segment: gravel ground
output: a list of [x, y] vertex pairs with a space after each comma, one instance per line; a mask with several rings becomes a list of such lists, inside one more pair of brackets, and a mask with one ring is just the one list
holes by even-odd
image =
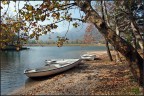
[[[41, 80], [39, 79], [35, 79], [40, 82], [32, 83], [30, 84], [26, 83], [26, 85], [13, 92], [8, 94], [9, 95], [142, 95], [142, 88], [140, 88], [134, 79], [131, 73], [129, 70], [128, 65], [124, 63], [126, 62], [116, 63], [115, 61], [111, 62], [109, 61], [107, 56], [106, 51], [100, 51], [96, 52], [90, 52], [88, 53], [95, 54], [96, 54], [97, 58], [96, 60], [90, 61], [83, 61], [77, 66], [69, 70], [64, 72], [50, 77], [46, 77]], [[114, 52], [111, 53], [114, 55]]]

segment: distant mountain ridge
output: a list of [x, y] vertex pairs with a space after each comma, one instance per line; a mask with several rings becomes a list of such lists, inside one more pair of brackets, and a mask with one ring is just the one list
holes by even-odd
[[[56, 41], [57, 40], [57, 36], [64, 37], [65, 35], [66, 34], [66, 37], [71, 41], [79, 39], [79, 40], [83, 40], [85, 32], [86, 29], [88, 24], [85, 23], [81, 25], [76, 28], [73, 27], [73, 28], [69, 30], [67, 34], [66, 33], [67, 32], [59, 32], [49, 33], [40, 37], [40, 40], [45, 41], [47, 41], [51, 39], [51, 40]], [[92, 33], [96, 39], [97, 41], [98, 39], [98, 41], [103, 39], [103, 37], [98, 31], [95, 27], [94, 30]]]

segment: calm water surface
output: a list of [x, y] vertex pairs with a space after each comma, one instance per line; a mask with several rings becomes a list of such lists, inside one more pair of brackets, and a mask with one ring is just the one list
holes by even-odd
[[1, 95], [6, 94], [7, 94], [20, 87], [21, 86], [26, 84], [28, 80], [28, 76], [27, 78], [23, 73], [24, 69], [29, 68], [34, 68], [42, 66], [44, 66], [44, 61], [47, 59], [57, 59], [74, 58], [80, 58], [80, 55], [85, 53], [88, 51], [96, 51], [105, 50], [107, 49], [103, 46], [89, 46], [85, 47], [77, 46], [67, 46], [59, 48], [57, 47], [28, 47], [31, 49], [20, 51], [6, 51], [0, 52], [0, 56], [1, 70]]

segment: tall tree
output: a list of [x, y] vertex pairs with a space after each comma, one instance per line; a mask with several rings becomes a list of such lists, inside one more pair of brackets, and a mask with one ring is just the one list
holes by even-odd
[[[91, 4], [91, 0], [87, 0], [84, 2], [79, 1], [77, 0], [77, 4], [86, 15], [86, 20], [91, 21], [97, 28], [108, 41], [114, 46], [115, 46], [116, 50], [118, 50], [126, 59], [129, 63], [130, 64], [137, 64], [140, 72], [140, 76], [139, 81], [142, 86], [144, 81], [143, 80], [144, 75], [143, 74], [143, 60], [141, 56], [140, 56], [138, 52], [134, 52], [133, 49], [134, 51], [134, 47], [128, 43], [114, 32], [112, 29], [107, 26], [107, 25], [94, 9], [92, 8]], [[137, 57], [133, 57], [136, 53]]]
[[[106, 13], [106, 9], [104, 5], [104, 1], [102, 0], [101, 1], [101, 8], [102, 18], [105, 24], [106, 23], [109, 27], [110, 25], [108, 21], [107, 17], [105, 19], [105, 15], [106, 16], [108, 16], [104, 14], [106, 14], [105, 11]], [[110, 61], [113, 61], [112, 56], [110, 51], [108, 42], [106, 38], [105, 39], [107, 49], [107, 53], [109, 57]]]

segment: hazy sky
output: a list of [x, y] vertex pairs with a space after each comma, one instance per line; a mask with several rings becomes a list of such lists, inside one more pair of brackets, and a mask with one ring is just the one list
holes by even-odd
[[[63, 32], [67, 31], [68, 27], [68, 25], [69, 25], [67, 21], [63, 22], [62, 22], [57, 25], [59, 26], [56, 30], [52, 30], [52, 31], [57, 32], [61, 32], [65, 31]], [[81, 13], [81, 15], [84, 15], [84, 13], [79, 11], [79, 9], [73, 9], [68, 11], [71, 13], [72, 13], [72, 17], [77, 18], [79, 18]], [[15, 8], [15, 2], [11, 1], [10, 2], [8, 13], [12, 15], [16, 15]], [[31, 1], [27, 4], [31, 3], [29, 4], [33, 5], [40, 4], [43, 2], [41, 1]], [[5, 12], [8, 6], [6, 5], [1, 4], [3, 8], [1, 11], [1, 15]], [[24, 6], [25, 2], [24, 1], [20, 1], [19, 9], [20, 7], [20, 9]], [[48, 21], [46, 20], [43, 22], [40, 21], [39, 24], [47, 24], [48, 22], [52, 22], [52, 20]], [[18, 5], [17, 7], [18, 3], [17, 1], [16, 5], [16, 9], [18, 9]], [[69, 29], [73, 28], [72, 23], [71, 24]]]

